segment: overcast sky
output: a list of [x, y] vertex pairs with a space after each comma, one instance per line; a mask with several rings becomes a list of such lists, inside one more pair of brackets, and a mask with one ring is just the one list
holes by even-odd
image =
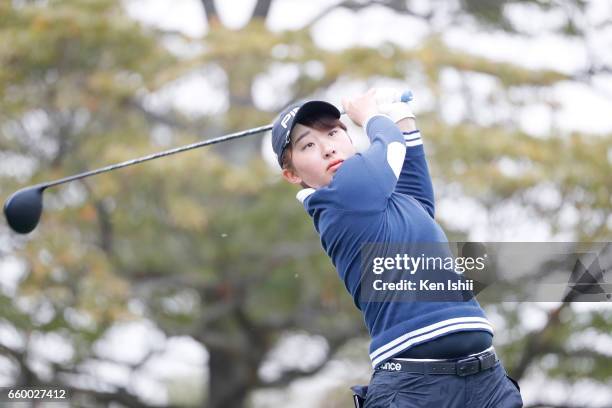
[[[479, 31], [469, 24], [444, 32], [444, 39], [448, 45], [479, 55], [531, 68], [552, 69], [571, 74], [587, 69], [590, 59], [612, 63], [612, 27], [588, 34], [586, 40], [563, 38], [550, 34], [551, 30], [564, 24], [565, 16], [559, 13], [544, 13], [533, 7], [515, 6], [508, 9], [510, 18], [526, 36]], [[375, 46], [383, 41], [390, 41], [407, 48], [416, 47], [433, 29], [419, 19], [398, 15], [385, 8], [376, 6], [356, 13], [345, 9], [338, 9], [320, 20], [312, 29], [313, 38], [320, 47], [331, 50], [337, 50], [356, 45]], [[576, 130], [598, 133], [612, 132], [612, 75], [600, 75], [595, 78], [595, 87], [575, 82], [564, 82], [552, 88], [551, 94], [562, 106], [557, 118], [558, 124], [567, 131]], [[181, 31], [194, 38], [206, 36], [207, 28], [200, 0], [125, 0], [126, 9], [132, 17], [142, 22], [163, 28]], [[285, 0], [273, 2], [267, 25], [274, 31], [299, 28], [326, 6], [339, 0]], [[217, 1], [221, 21], [230, 28], [238, 28], [247, 23], [255, 4], [254, 0]], [[518, 119], [526, 132], [541, 135], [550, 131], [551, 112], [543, 104], [536, 104], [525, 109]], [[212, 98], [203, 98], [203, 92], [194, 92], [195, 87], [184, 84], [174, 97], [183, 109], [206, 109]], [[612, 18], [612, 2], [605, 0], [589, 1], [587, 16], [590, 24], [594, 26]], [[450, 103], [443, 113], [450, 120], [460, 120], [462, 105]], [[451, 94], [458, 86], [451, 74], [445, 84]], [[428, 1], [416, 1], [425, 12], [429, 6]], [[474, 86], [482, 88], [485, 94], [488, 85], [485, 80]], [[415, 103], [418, 112], [419, 94]]]

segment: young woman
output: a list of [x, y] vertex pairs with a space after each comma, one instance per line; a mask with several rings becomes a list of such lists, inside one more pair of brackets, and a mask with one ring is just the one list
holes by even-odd
[[383, 91], [371, 90], [361, 96], [343, 101], [344, 110], [351, 120], [364, 129], [372, 144], [364, 153], [357, 153], [337, 108], [323, 101], [313, 101], [291, 105], [281, 113], [272, 130], [272, 143], [285, 179], [304, 188], [296, 195], [312, 218], [324, 248], [364, 317], [371, 338], [370, 355], [374, 372], [369, 387], [354, 387], [356, 404], [364, 402], [366, 408], [387, 407], [522, 407], [518, 385], [508, 377], [492, 346], [493, 330], [478, 302], [473, 297], [441, 301], [374, 301], [372, 295], [363, 288], [366, 271], [363, 267], [364, 248], [374, 244], [379, 253], [393, 258], [394, 243], [444, 243], [448, 240], [434, 218], [434, 196], [420, 135], [409, 107], [406, 103], [376, 103]]

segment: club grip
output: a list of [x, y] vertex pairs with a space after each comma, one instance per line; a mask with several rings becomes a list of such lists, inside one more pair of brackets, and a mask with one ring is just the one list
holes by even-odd
[[411, 90], [407, 90], [401, 91], [394, 88], [376, 88], [376, 102], [379, 106], [387, 104], [400, 102], [407, 103], [413, 100], [413, 94]]
[[[411, 90], [399, 91], [393, 88], [378, 88], [376, 95], [376, 102], [378, 106], [399, 102], [408, 103], [413, 100], [413, 94]], [[343, 109], [339, 109], [341, 115], [347, 114]]]
[[407, 103], [413, 100], [413, 94], [411, 90], [406, 90], [402, 92], [401, 93], [398, 101], [405, 103]]

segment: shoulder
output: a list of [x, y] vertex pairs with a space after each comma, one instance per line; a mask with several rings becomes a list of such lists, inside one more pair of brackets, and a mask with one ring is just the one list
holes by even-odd
[[307, 188], [298, 192], [296, 197], [308, 211], [327, 209], [334, 209], [344, 211], [383, 211], [385, 206], [386, 197], [380, 187], [380, 182], [375, 178], [362, 154], [358, 154], [346, 160], [333, 177], [329, 185], [317, 189]]

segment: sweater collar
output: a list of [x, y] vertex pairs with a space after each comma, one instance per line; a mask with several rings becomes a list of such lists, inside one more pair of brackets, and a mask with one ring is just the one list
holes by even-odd
[[314, 188], [306, 188], [301, 190], [297, 193], [296, 198], [303, 204], [305, 199], [316, 191]]

